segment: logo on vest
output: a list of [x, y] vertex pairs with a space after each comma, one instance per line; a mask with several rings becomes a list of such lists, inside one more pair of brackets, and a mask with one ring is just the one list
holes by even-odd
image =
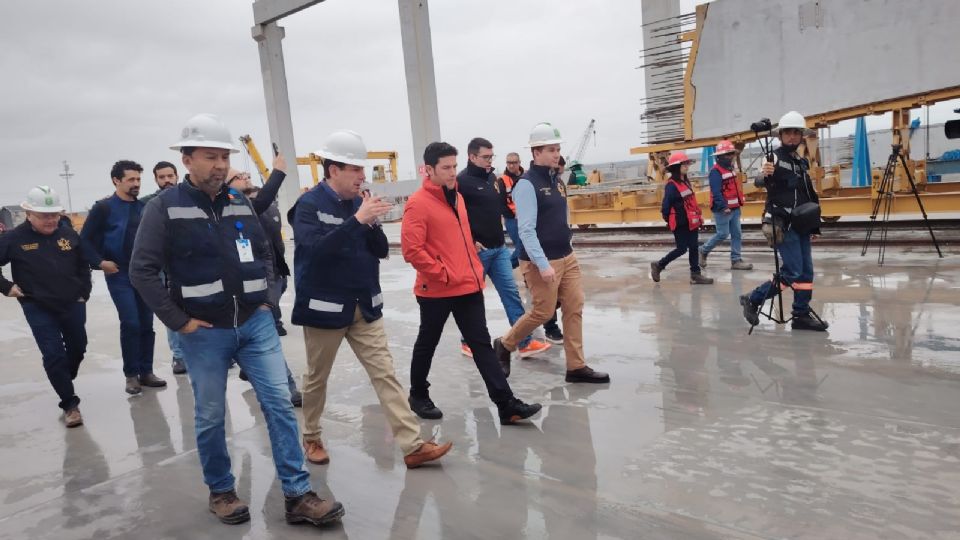
[[61, 251], [70, 251], [72, 250], [72, 246], [69, 240], [64, 238], [60, 238], [62, 239], [58, 239], [58, 247], [59, 247]]
[[24, 244], [20, 246], [23, 251], [28, 251], [37, 250], [39, 247], [39, 243], [33, 243], [29, 244]]
[[549, 187], [543, 187], [545, 188], [540, 188], [541, 193], [546, 197], [550, 197], [552, 193], [552, 189]]

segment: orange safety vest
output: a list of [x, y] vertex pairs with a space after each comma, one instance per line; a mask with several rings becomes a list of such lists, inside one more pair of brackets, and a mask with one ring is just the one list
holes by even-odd
[[[687, 219], [690, 231], [698, 230], [702, 224], [702, 214], [696, 199], [695, 194], [689, 184], [684, 183], [680, 183], [671, 178], [670, 182], [674, 184], [683, 200], [683, 204]], [[677, 228], [676, 209], [671, 206], [668, 223], [671, 231], [675, 231]]]
[[516, 206], [514, 201], [512, 197], [512, 192], [514, 185], [514, 179], [507, 174], [505, 172], [501, 177], [502, 180], [506, 189], [506, 199], [508, 207], [513, 214], [516, 215]]
[[[744, 196], [742, 190], [742, 186], [736, 174], [722, 167], [716, 163], [713, 168], [717, 170], [721, 175], [722, 180], [721, 189], [728, 208], [733, 209], [741, 207], [744, 203]], [[715, 207], [714, 202], [713, 193], [711, 189], [711, 208]]]

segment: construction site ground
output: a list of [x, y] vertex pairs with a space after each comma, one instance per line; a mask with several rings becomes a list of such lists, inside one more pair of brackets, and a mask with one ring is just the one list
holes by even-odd
[[[749, 336], [736, 299], [772, 274], [770, 251], [752, 247], [745, 252], [755, 271], [730, 273], [724, 252], [717, 252], [705, 272], [718, 280], [713, 286], [690, 286], [685, 260], [675, 261], [656, 285], [647, 277], [648, 265], [667, 249], [580, 249], [586, 295], [585, 346], [589, 363], [612, 376], [610, 385], [565, 384], [563, 354], [559, 346], [532, 360], [515, 360], [510, 382], [520, 398], [545, 404], [529, 426], [501, 427], [472, 361], [459, 353], [458, 333], [450, 320], [433, 365], [431, 395], [446, 415], [441, 421], [422, 421], [423, 434], [456, 443], [439, 465], [407, 471], [364, 370], [344, 345], [330, 380], [323, 436], [332, 458], [327, 466], [308, 465], [316, 490], [343, 502], [347, 512], [341, 524], [324, 531], [286, 525], [263, 417], [250, 386], [232, 374], [228, 381], [227, 432], [240, 496], [251, 504], [251, 522], [236, 526], [221, 525], [209, 511], [194, 440], [193, 398], [186, 376], [173, 376], [162, 328], [157, 322], [156, 370], [170, 385], [132, 398], [124, 394], [117, 315], [98, 272], [88, 312], [89, 349], [76, 384], [86, 425], [65, 430], [30, 331], [15, 301], [6, 298], [0, 317], [4, 378], [0, 392], [0, 539], [156, 538], [161, 539], [296, 538], [413, 539], [594, 539], [955, 538], [960, 527], [960, 268], [955, 245], [939, 260], [926, 243], [889, 249], [884, 267], [852, 248], [817, 247], [814, 305], [831, 325], [828, 333], [802, 333], [765, 322]], [[400, 380], [407, 387], [411, 352], [419, 322], [411, 269], [395, 251], [382, 267], [386, 327]], [[306, 369], [302, 331], [288, 324], [290, 334], [282, 340], [289, 366], [298, 377]], [[494, 336], [507, 329], [507, 321], [492, 286], [486, 289], [488, 323]], [[292, 287], [281, 302], [288, 319], [293, 299]]]

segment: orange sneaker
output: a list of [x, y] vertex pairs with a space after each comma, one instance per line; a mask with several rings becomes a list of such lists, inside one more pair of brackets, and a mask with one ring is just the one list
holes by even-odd
[[461, 343], [461, 353], [465, 356], [471, 358], [473, 358], [473, 354], [471, 348], [465, 343]]
[[526, 358], [531, 357], [549, 350], [552, 346], [551, 344], [541, 341], [535, 340], [531, 340], [527, 347], [519, 349], [519, 354], [521, 358]]

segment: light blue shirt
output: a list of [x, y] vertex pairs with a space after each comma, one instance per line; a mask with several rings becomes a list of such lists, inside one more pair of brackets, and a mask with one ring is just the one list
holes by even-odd
[[538, 213], [537, 199], [535, 189], [529, 180], [521, 178], [515, 186], [512, 192], [512, 196], [516, 206], [516, 214], [518, 223], [519, 235], [525, 251], [530, 260], [541, 270], [546, 270], [550, 265], [537, 236], [536, 228]]

